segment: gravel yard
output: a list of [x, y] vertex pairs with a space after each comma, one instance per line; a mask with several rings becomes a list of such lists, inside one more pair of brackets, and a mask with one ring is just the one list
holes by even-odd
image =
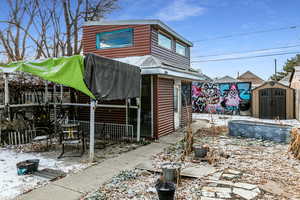
[[[222, 199], [258, 199], [267, 200], [300, 199], [300, 161], [293, 158], [288, 151], [288, 145], [259, 140], [228, 137], [224, 132], [220, 132], [214, 138], [208, 128], [207, 132], [203, 131], [196, 133], [194, 139], [194, 143], [203, 144], [208, 144], [210, 148], [216, 152], [216, 162], [210, 164], [207, 162], [195, 162], [193, 155], [188, 156], [183, 163], [184, 168], [200, 165], [214, 168], [215, 172], [201, 178], [192, 178], [182, 177], [182, 183], [177, 186], [176, 195], [176, 200], [192, 200], [201, 199], [205, 200]], [[155, 184], [160, 177], [160, 173], [144, 170], [134, 169], [122, 172], [105, 185], [101, 186], [99, 190], [85, 197], [86, 200], [125, 199], [149, 199], [158, 200]], [[152, 163], [153, 168], [159, 170], [162, 163], [180, 161], [181, 154], [183, 149], [183, 144], [180, 142], [169, 147], [163, 152], [153, 156]], [[219, 156], [223, 154], [228, 156]]]

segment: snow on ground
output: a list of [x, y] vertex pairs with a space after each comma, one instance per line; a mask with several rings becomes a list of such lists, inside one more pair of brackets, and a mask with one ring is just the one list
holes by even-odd
[[0, 148], [0, 200], [8, 200], [12, 199], [21, 194], [25, 192], [40, 186], [48, 183], [48, 181], [42, 178], [37, 177], [32, 175], [28, 175], [18, 176], [17, 173], [16, 163], [29, 159], [40, 159], [39, 170], [46, 168], [56, 169], [61, 170], [67, 173], [74, 172], [78, 171], [84, 168], [88, 167], [88, 164], [72, 164], [57, 160], [53, 159], [46, 158], [37, 153], [18, 153], [13, 150], [2, 148]]
[[227, 126], [229, 121], [232, 120], [243, 120], [259, 122], [270, 123], [282, 124], [286, 125], [290, 125], [296, 127], [300, 127], [300, 122], [295, 119], [291, 120], [272, 120], [255, 118], [250, 116], [229, 115], [217, 114], [213, 114], [197, 113], [193, 113], [193, 119], [197, 120], [200, 119], [209, 120], [209, 121], [214, 123], [217, 126]]

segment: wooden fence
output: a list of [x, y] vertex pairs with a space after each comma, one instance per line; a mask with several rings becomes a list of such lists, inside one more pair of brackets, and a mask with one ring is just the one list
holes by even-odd
[[36, 133], [33, 131], [28, 130], [20, 131], [6, 131], [0, 130], [0, 144], [17, 145], [31, 143], [34, 138], [36, 137]]

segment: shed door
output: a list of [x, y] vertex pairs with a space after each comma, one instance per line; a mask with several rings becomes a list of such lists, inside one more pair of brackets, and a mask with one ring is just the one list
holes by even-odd
[[286, 91], [285, 89], [277, 88], [267, 88], [259, 91], [259, 112], [260, 118], [267, 119], [286, 119]]

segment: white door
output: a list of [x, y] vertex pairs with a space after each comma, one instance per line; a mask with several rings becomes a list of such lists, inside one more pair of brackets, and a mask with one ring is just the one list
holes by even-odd
[[180, 127], [180, 123], [181, 107], [181, 81], [179, 80], [175, 80], [174, 85], [174, 99], [173, 97], [174, 101], [174, 123], [175, 129], [178, 129]]

